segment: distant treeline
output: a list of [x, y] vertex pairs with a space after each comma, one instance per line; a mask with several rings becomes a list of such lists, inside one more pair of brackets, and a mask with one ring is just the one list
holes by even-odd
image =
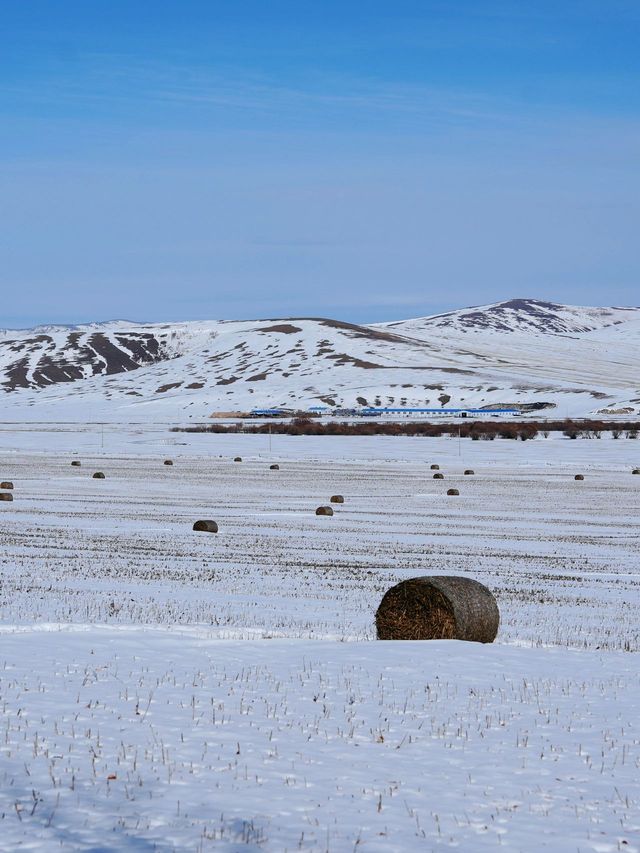
[[559, 432], [571, 439], [583, 438], [598, 439], [606, 432], [616, 439], [622, 438], [637, 439], [640, 431], [640, 422], [606, 422], [597, 420], [513, 421], [496, 421], [468, 420], [460, 424], [419, 421], [394, 422], [380, 421], [368, 421], [355, 423], [334, 421], [320, 422], [316, 419], [299, 417], [287, 422], [277, 421], [262, 424], [240, 423], [227, 425], [218, 423], [172, 428], [177, 432], [208, 433], [222, 434], [227, 433], [332, 436], [424, 436], [428, 437], [457, 436], [474, 440], [493, 440], [497, 438], [516, 440], [530, 440], [539, 435], [546, 437], [553, 432]]

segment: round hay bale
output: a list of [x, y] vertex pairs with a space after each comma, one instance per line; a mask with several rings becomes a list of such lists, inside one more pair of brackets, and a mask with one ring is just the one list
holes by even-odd
[[320, 516], [333, 516], [333, 511], [332, 507], [328, 506], [321, 506], [316, 509], [315, 515]]
[[344, 502], [344, 497], [341, 495], [336, 494], [336, 495], [331, 496], [330, 501], [332, 503], [339, 504], [343, 504]]
[[431, 464], [430, 469], [433, 470], [439, 470], [440, 468], [441, 467], [437, 464]]
[[95, 472], [92, 476], [92, 478], [97, 479], [105, 479], [105, 474], [102, 472]]
[[640, 468], [637, 468], [632, 471], [632, 474], [636, 475], [640, 475]]
[[0, 501], [4, 501], [6, 502], [13, 501], [13, 495], [9, 492], [0, 492]]
[[458, 495], [460, 494], [458, 489], [454, 488], [451, 488], [447, 490], [447, 495], [452, 495], [450, 496]]
[[497, 603], [491, 592], [482, 584], [470, 578], [454, 576], [426, 576], [406, 580], [389, 589], [383, 597], [376, 614], [376, 625], [378, 640], [411, 640], [454, 639], [487, 643], [493, 642], [497, 634], [500, 618]]
[[443, 480], [444, 479], [444, 475], [441, 473], [436, 473], [433, 475], [433, 479]]
[[242, 458], [238, 456], [236, 457], [235, 457], [233, 461], [236, 462], [242, 462]]
[[198, 531], [214, 533], [218, 533], [218, 525], [215, 521], [211, 520], [199, 520], [194, 523], [193, 528], [194, 531]]
[[0, 489], [11, 490], [13, 490], [14, 487], [13, 482], [9, 481], [2, 481], [4, 482], [0, 482]]
[[277, 464], [271, 464], [270, 466], [270, 470], [279, 470], [279, 465]]
[[74, 467], [81, 467], [81, 462], [77, 460], [73, 460], [72, 462], [71, 460], [71, 466]]
[[580, 474], [576, 474], [574, 478], [576, 481], [580, 481], [584, 480], [584, 475]]
[[174, 462], [170, 459], [166, 459], [163, 464], [166, 466], [173, 466]]
[[475, 475], [475, 471], [472, 469], [468, 469], [464, 470], [464, 475]]

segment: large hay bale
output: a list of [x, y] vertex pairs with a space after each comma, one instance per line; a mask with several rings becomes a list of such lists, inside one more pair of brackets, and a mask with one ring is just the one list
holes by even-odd
[[218, 533], [218, 525], [215, 521], [211, 520], [199, 520], [194, 523], [193, 528], [194, 531], [198, 531], [214, 533]]
[[81, 462], [78, 460], [74, 460], [72, 461], [71, 462], [71, 466], [74, 467], [81, 467]]
[[453, 496], [458, 495], [460, 494], [458, 489], [454, 488], [449, 488], [447, 491], [447, 495]]
[[378, 640], [413, 640], [454, 639], [487, 643], [493, 642], [498, 631], [500, 617], [496, 600], [490, 591], [482, 584], [470, 578], [455, 576], [426, 576], [406, 580], [389, 589], [382, 600], [376, 614], [376, 625]]
[[279, 465], [277, 464], [271, 464], [270, 466], [270, 470], [279, 470]]
[[332, 507], [328, 506], [321, 506], [316, 509], [315, 514], [319, 516], [333, 516], [333, 511]]
[[584, 480], [584, 475], [580, 474], [576, 474], [574, 478], [576, 481], [580, 481]]
[[640, 475], [640, 468], [637, 468], [632, 471], [632, 474], [636, 475]]
[[0, 489], [11, 490], [13, 490], [14, 487], [13, 482], [9, 481], [2, 481], [4, 482], [0, 482]]
[[433, 479], [443, 480], [444, 479], [444, 475], [441, 473], [436, 473], [433, 475]]
[[3, 501], [8, 502], [13, 501], [13, 495], [9, 492], [0, 492], [0, 501]]
[[464, 475], [475, 475], [475, 471], [472, 469], [468, 469], [464, 470]]
[[441, 467], [437, 464], [431, 464], [430, 469], [433, 470], [439, 470], [440, 468]]
[[336, 494], [336, 495], [331, 496], [330, 501], [332, 503], [339, 504], [343, 504], [344, 502], [344, 497], [341, 495]]
[[166, 466], [173, 466], [174, 462], [170, 459], [165, 459], [163, 464]]
[[235, 457], [233, 461], [236, 462], [242, 462], [242, 458], [238, 456], [236, 457]]
[[95, 472], [92, 476], [92, 478], [97, 479], [105, 479], [105, 474], [102, 472]]

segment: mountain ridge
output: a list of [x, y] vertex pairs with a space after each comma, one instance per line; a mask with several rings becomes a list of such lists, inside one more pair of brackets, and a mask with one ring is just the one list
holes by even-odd
[[217, 411], [283, 406], [291, 408], [361, 406], [496, 406], [507, 402], [541, 406], [588, 415], [608, 408], [640, 411], [640, 309], [631, 307], [582, 307], [531, 299], [516, 299], [418, 318], [374, 324], [356, 324], [324, 317], [295, 317], [237, 321], [185, 321], [178, 323], [132, 323], [120, 320], [67, 326], [44, 325], [29, 330], [0, 330], [0, 386], [5, 409], [31, 415], [34, 408], [47, 416], [77, 417], [79, 409], [96, 417], [164, 417], [170, 419], [208, 416]]

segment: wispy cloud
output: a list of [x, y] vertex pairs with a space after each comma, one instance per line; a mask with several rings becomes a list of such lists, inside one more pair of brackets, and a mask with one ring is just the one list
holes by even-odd
[[117, 54], [89, 54], [81, 57], [75, 66], [66, 65], [47, 69], [46, 76], [0, 88], [0, 102], [19, 101], [24, 110], [28, 105], [103, 110], [142, 108], [146, 110], [157, 108], [168, 120], [172, 110], [193, 111], [202, 119], [216, 113], [235, 112], [275, 118], [284, 116], [299, 124], [315, 116], [318, 120], [341, 119], [352, 124], [363, 118], [391, 123], [395, 121], [414, 123], [441, 121], [493, 123], [507, 122], [531, 112], [512, 98], [502, 97], [480, 90], [390, 82], [384, 79], [344, 74], [309, 74], [295, 85], [267, 76], [231, 68], [214, 70], [190, 64], [140, 60]]

